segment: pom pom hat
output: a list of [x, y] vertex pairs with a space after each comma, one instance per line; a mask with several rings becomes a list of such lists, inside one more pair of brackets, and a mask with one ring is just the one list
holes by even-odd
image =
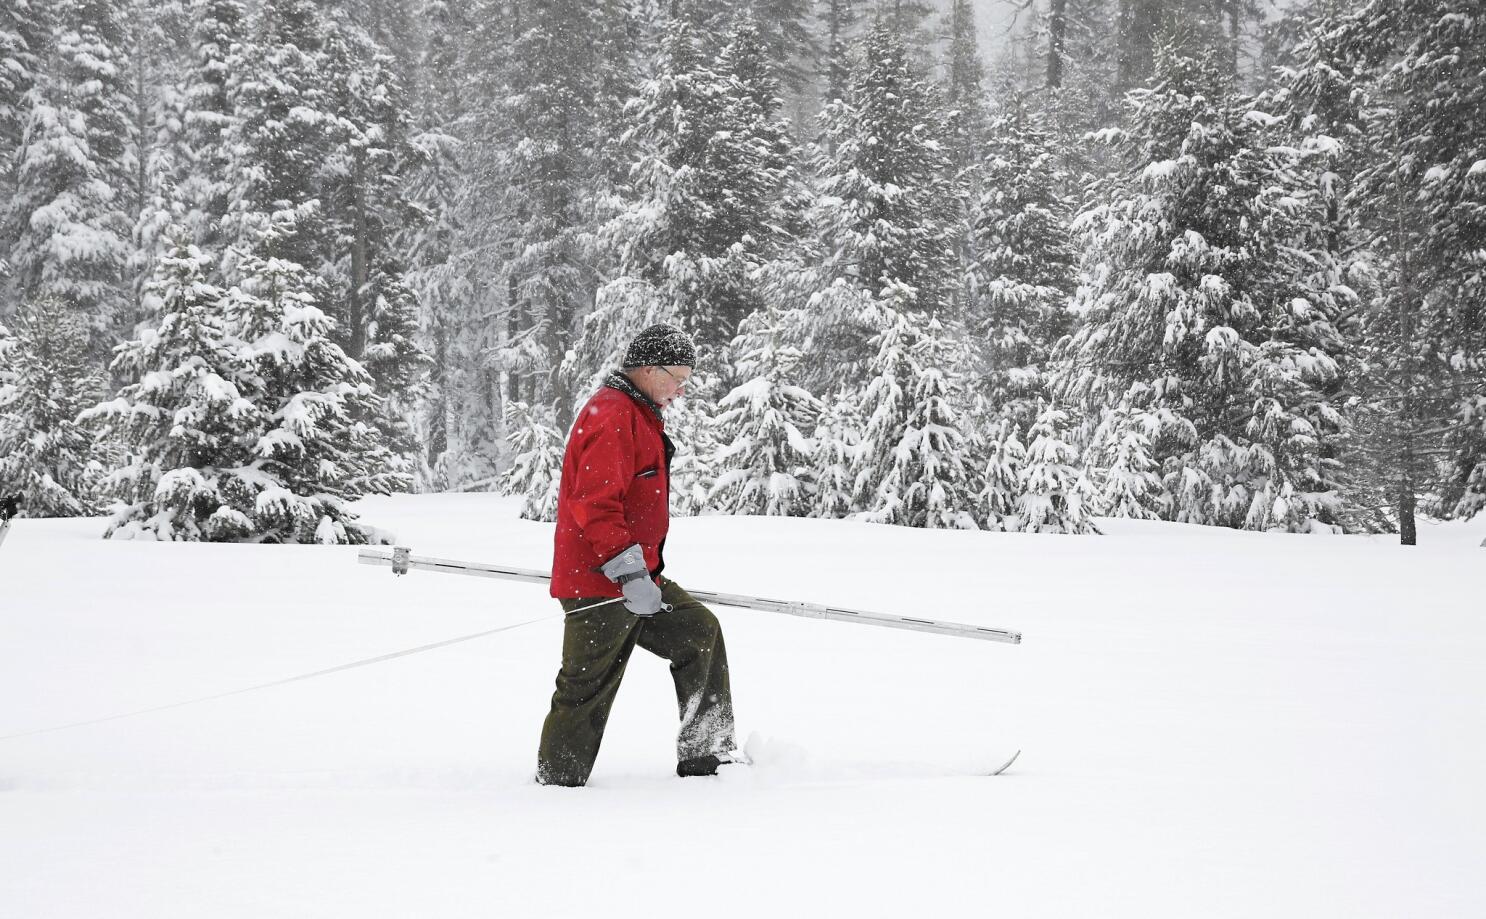
[[695, 366], [696, 348], [690, 337], [681, 329], [665, 324], [657, 324], [644, 329], [632, 340], [624, 356], [622, 367], [626, 369], [648, 366]]

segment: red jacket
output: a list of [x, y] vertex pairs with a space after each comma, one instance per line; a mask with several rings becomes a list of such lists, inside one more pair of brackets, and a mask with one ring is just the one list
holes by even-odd
[[580, 410], [568, 438], [559, 490], [550, 595], [558, 598], [621, 597], [621, 589], [601, 572], [600, 566], [631, 545], [640, 544], [653, 577], [663, 569], [662, 551], [669, 525], [669, 457], [673, 450], [657, 412], [625, 392], [605, 385]]

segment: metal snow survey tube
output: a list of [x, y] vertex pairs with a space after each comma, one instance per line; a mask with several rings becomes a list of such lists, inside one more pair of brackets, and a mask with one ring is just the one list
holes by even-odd
[[[784, 601], [688, 589], [686, 591], [701, 602], [813, 618], [855, 623], [959, 637], [1016, 644], [1021, 643], [1022, 635], [1017, 632], [972, 625], [911, 617], [896, 616], [795, 601]], [[541, 583], [550, 583], [550, 573], [536, 570], [413, 556], [406, 547], [395, 547], [391, 553], [371, 548], [360, 549], [358, 561], [362, 564], [389, 566], [399, 576], [413, 569]]]

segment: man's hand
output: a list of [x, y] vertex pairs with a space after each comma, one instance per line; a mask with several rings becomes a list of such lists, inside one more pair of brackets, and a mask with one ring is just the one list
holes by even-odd
[[649, 573], [641, 545], [634, 544], [601, 566], [601, 570], [608, 578], [621, 586], [625, 607], [636, 616], [652, 616], [662, 608], [662, 593]]

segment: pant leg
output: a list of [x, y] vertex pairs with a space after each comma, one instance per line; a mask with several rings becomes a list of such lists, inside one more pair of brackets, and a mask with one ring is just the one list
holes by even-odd
[[662, 577], [662, 600], [674, 607], [671, 611], [659, 613], [645, 622], [638, 636], [638, 645], [668, 660], [676, 691], [681, 722], [677, 742], [678, 760], [735, 750], [734, 718], [725, 645], [720, 624], [712, 612], [673, 581]]
[[[641, 622], [618, 601], [579, 613], [571, 613], [565, 618], [562, 659], [551, 706], [542, 730], [538, 755], [537, 779], [544, 784], [577, 786], [585, 784], [594, 766], [612, 705], [640, 630]], [[604, 597], [561, 601], [565, 611], [604, 601]]]

